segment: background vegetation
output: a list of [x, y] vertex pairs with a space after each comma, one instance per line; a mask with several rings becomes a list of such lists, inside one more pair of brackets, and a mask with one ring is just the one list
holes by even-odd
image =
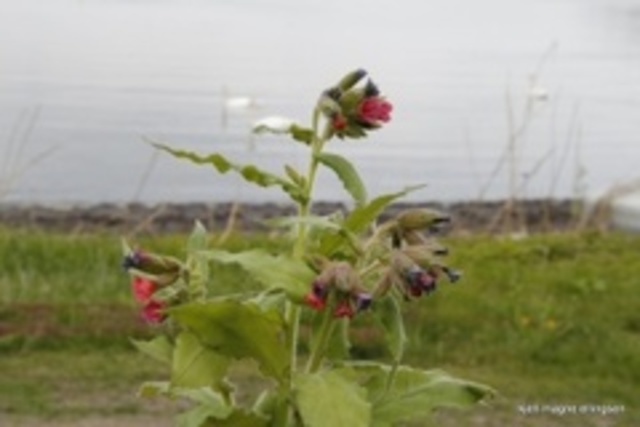
[[[451, 264], [464, 269], [464, 279], [456, 284], [442, 283], [437, 293], [408, 305], [407, 312], [411, 343], [407, 356], [410, 363], [423, 367], [442, 367], [450, 372], [494, 386], [501, 394], [492, 406], [469, 412], [445, 411], [436, 416], [437, 425], [594, 426], [640, 426], [637, 392], [640, 381], [640, 259], [640, 236], [586, 232], [537, 235], [519, 239], [481, 235], [444, 238], [451, 250]], [[127, 420], [132, 425], [172, 425], [164, 418], [182, 403], [136, 399], [135, 394], [139, 382], [163, 377], [162, 367], [137, 354], [128, 339], [150, 335], [150, 327], [141, 322], [131, 299], [127, 275], [120, 268], [120, 237], [97, 233], [73, 235], [23, 229], [0, 229], [0, 419], [9, 419], [12, 425], [57, 425], [105, 425], [102, 420]], [[378, 330], [365, 315], [360, 319], [352, 337], [354, 354], [378, 359], [386, 359]], [[234, 233], [223, 245], [231, 249], [260, 246], [272, 249], [287, 243], [282, 236]], [[159, 252], [182, 255], [184, 235], [154, 235], [135, 240], [140, 246]], [[624, 406], [624, 412], [616, 414], [551, 414], [543, 405], [588, 405]], [[212, 286], [221, 291], [230, 291], [228, 283], [241, 288], [253, 286], [251, 279], [235, 268], [214, 269]], [[520, 405], [539, 405], [538, 413], [523, 416]], [[253, 367], [239, 365], [239, 374], [250, 380]]]

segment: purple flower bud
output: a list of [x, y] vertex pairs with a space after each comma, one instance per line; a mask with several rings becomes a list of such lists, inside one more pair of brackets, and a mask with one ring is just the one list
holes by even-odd
[[124, 256], [121, 265], [124, 270], [128, 270], [132, 268], [139, 268], [141, 263], [143, 259], [143, 254], [139, 251], [133, 251]]
[[447, 267], [443, 267], [443, 270], [446, 275], [451, 283], [455, 283], [455, 282], [459, 281], [462, 276], [462, 272]]
[[426, 272], [425, 272], [421, 275], [420, 280], [420, 285], [422, 289], [423, 289], [425, 293], [430, 293], [436, 290], [437, 282], [436, 283], [436, 278], [432, 275]]
[[366, 310], [371, 306], [372, 302], [372, 295], [368, 293], [364, 292], [361, 292], [357, 294], [356, 299], [356, 308], [357, 312]]
[[363, 69], [358, 69], [351, 72], [344, 76], [340, 82], [338, 83], [338, 87], [343, 91], [347, 91], [356, 85], [360, 80], [366, 76], [367, 72]]
[[370, 80], [368, 80], [364, 88], [364, 94], [366, 98], [373, 97], [377, 97], [380, 93], [380, 92], [377, 86]]
[[312, 291], [314, 295], [320, 298], [325, 298], [328, 292], [327, 286], [322, 282], [319, 280], [314, 280], [312, 283]]
[[417, 266], [413, 266], [405, 273], [405, 279], [409, 292], [412, 295], [417, 297], [422, 295], [422, 293], [430, 293], [435, 291], [437, 283], [436, 282], [436, 277]]
[[328, 89], [322, 94], [333, 100], [335, 101], [339, 101], [342, 94], [342, 90], [339, 88], [336, 87]]

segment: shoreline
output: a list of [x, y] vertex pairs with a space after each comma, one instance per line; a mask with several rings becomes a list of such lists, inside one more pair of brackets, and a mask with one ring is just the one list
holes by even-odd
[[[85, 232], [117, 232], [130, 234], [147, 233], [182, 233], [190, 231], [195, 221], [200, 221], [207, 229], [215, 232], [227, 228], [231, 217], [235, 229], [242, 231], [267, 231], [271, 229], [265, 224], [267, 220], [285, 215], [296, 214], [294, 205], [267, 202], [261, 203], [237, 203], [231, 202], [215, 203], [193, 202], [189, 203], [171, 203], [149, 204], [138, 203], [120, 204], [109, 203], [61, 208], [34, 204], [29, 206], [0, 203], [0, 226], [8, 227], [31, 228], [53, 231], [80, 233]], [[533, 232], [567, 230], [577, 225], [580, 215], [580, 202], [569, 199], [531, 199], [514, 201], [511, 205], [508, 200], [450, 202], [402, 202], [391, 204], [381, 215], [378, 221], [383, 221], [406, 209], [425, 207], [439, 210], [452, 215], [451, 230], [455, 232], [484, 232], [493, 233], [522, 231]], [[327, 215], [337, 211], [348, 213], [347, 204], [340, 202], [316, 202], [312, 208], [312, 212], [321, 215]]]

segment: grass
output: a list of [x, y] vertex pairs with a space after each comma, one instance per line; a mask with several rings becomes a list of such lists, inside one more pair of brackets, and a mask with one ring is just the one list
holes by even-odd
[[[637, 392], [640, 381], [640, 258], [640, 236], [591, 233], [535, 236], [519, 240], [481, 236], [447, 238], [452, 264], [464, 270], [464, 279], [456, 284], [442, 283], [437, 293], [407, 306], [407, 327], [411, 340], [406, 362], [425, 367], [440, 367], [459, 375], [492, 385], [501, 393], [493, 406], [468, 412], [444, 411], [436, 418], [438, 425], [595, 426], [640, 426]], [[120, 270], [120, 239], [110, 235], [63, 235], [24, 230], [0, 230], [0, 379], [0, 419], [4, 414], [14, 419], [54, 419], [144, 417], [170, 414], [175, 406], [138, 400], [132, 397], [139, 382], [163, 378], [162, 366], [147, 362], [128, 345], [128, 337], [149, 335], [149, 328], [139, 321], [130, 297], [126, 275]], [[524, 416], [517, 409], [523, 404], [549, 407], [563, 405], [624, 405], [624, 413], [615, 415], [581, 414], [554, 415], [547, 411]], [[138, 242], [147, 248], [181, 256], [184, 236], [154, 236]], [[387, 358], [379, 339], [366, 333], [354, 336], [356, 354], [370, 357]], [[283, 242], [263, 236], [235, 236], [224, 245], [232, 249], [260, 246], [272, 248]], [[235, 269], [217, 269], [213, 271], [218, 287], [231, 277], [246, 287], [252, 283]]]

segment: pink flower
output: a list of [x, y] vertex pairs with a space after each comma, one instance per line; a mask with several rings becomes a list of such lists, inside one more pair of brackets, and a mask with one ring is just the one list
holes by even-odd
[[161, 323], [166, 317], [163, 311], [166, 305], [162, 302], [157, 300], [149, 300], [143, 307], [141, 312], [143, 319], [149, 323]]
[[325, 308], [326, 302], [324, 298], [316, 292], [312, 291], [305, 295], [304, 300], [307, 305], [316, 310], [320, 311]]
[[383, 98], [376, 96], [371, 96], [363, 99], [358, 108], [358, 115], [359, 119], [369, 124], [376, 125], [380, 122], [388, 122], [391, 118], [390, 114], [393, 108], [392, 104], [387, 101]]
[[142, 303], [146, 303], [150, 300], [152, 295], [157, 289], [157, 284], [150, 279], [138, 276], [133, 276], [132, 283], [132, 290], [134, 297], [138, 302]]
[[335, 317], [347, 317], [352, 318], [355, 313], [350, 301], [345, 299], [345, 300], [340, 301], [336, 307], [334, 313], [333, 313]]

